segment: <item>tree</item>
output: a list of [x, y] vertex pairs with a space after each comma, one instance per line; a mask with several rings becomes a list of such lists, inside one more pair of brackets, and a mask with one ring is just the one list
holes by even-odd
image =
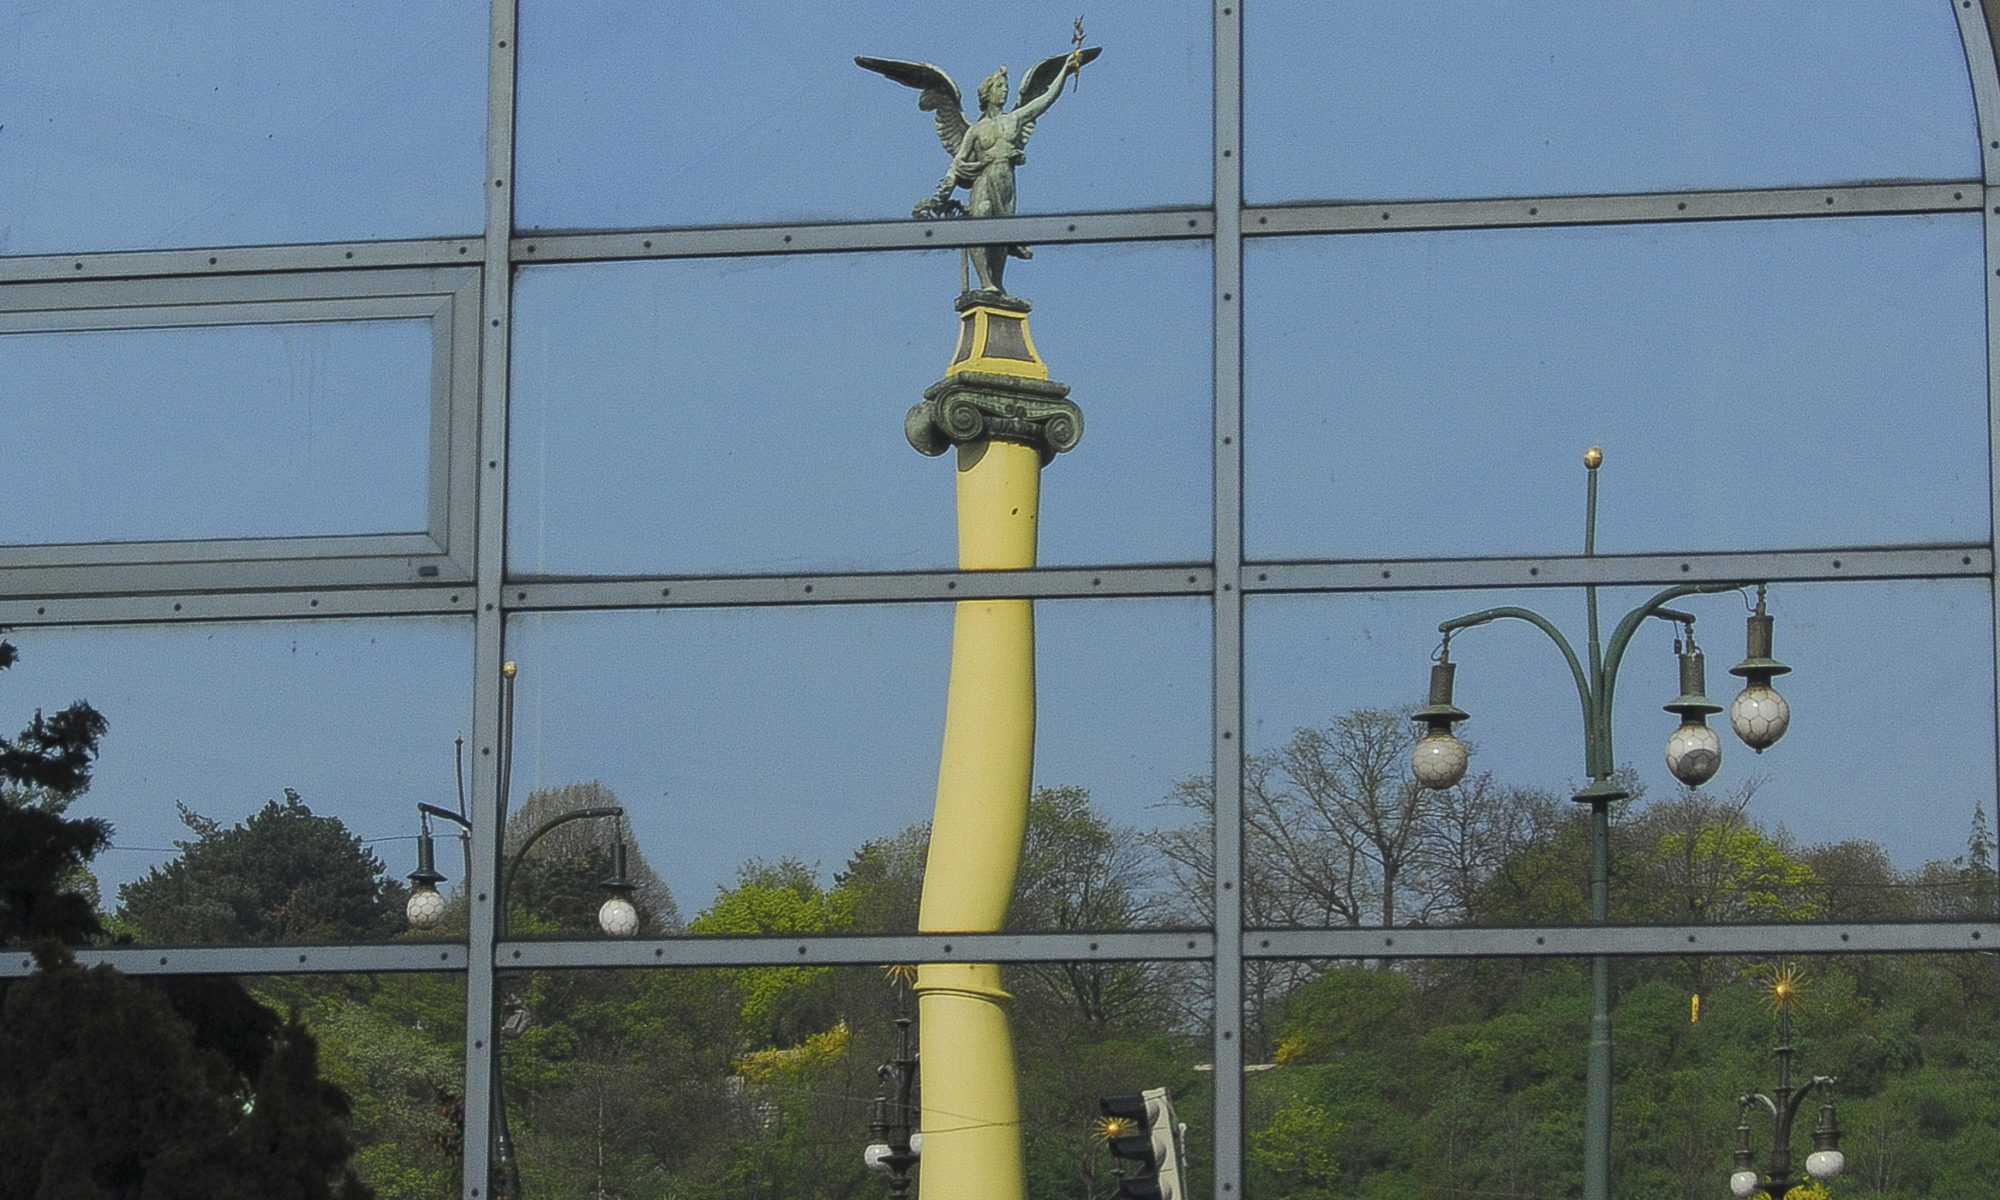
[[229, 829], [181, 804], [177, 807], [195, 838], [175, 843], [181, 855], [120, 889], [120, 917], [148, 940], [164, 943], [209, 943], [339, 941], [387, 937], [400, 930], [406, 888], [385, 873], [383, 862], [335, 817], [315, 815], [298, 793], [287, 787], [283, 803], [276, 801]]
[[[101, 819], [69, 819], [62, 812], [87, 789], [100, 740], [108, 729], [106, 718], [81, 699], [48, 719], [38, 709], [30, 725], [14, 739], [0, 738], [0, 943], [19, 944], [42, 937], [77, 944], [102, 931], [92, 901], [88, 862], [110, 842], [111, 826]], [[0, 671], [19, 660], [15, 646], [0, 640]]]
[[1524, 851], [1552, 840], [1565, 815], [1559, 799], [1545, 791], [1502, 786], [1487, 773], [1471, 776], [1436, 794], [1430, 818], [1420, 830], [1416, 859], [1420, 875], [1430, 883], [1418, 915], [1428, 924], [1471, 921], [1482, 895], [1507, 864], [1520, 862]]
[[1802, 921], [1824, 916], [1818, 900], [1820, 881], [1810, 864], [1802, 860], [1784, 835], [1768, 836], [1747, 815], [1747, 806], [1758, 785], [1754, 779], [1725, 799], [1697, 789], [1651, 805], [1623, 826], [1616, 856], [1625, 866], [1620, 907], [1644, 919], [1683, 922]]
[[1993, 915], [2000, 896], [2000, 886], [1996, 886], [1994, 843], [1983, 804], [1975, 807], [1966, 853], [1953, 859], [1932, 861], [1920, 868], [1911, 881], [1914, 900], [1920, 916], [1957, 918]]
[[1817, 903], [1830, 920], [1881, 920], [1914, 916], [1914, 904], [1904, 879], [1880, 844], [1859, 839], [1808, 847], [1799, 853], [1800, 860], [1811, 867], [1818, 882]]
[[[1036, 788], [1030, 798], [1021, 864], [1006, 927], [1017, 930], [1120, 930], [1139, 925], [1145, 914], [1147, 844], [1137, 831], [1113, 827], [1092, 811], [1088, 789], [1075, 786]], [[1024, 984], [1048, 988], [1085, 1020], [1099, 1024], [1162, 1011], [1163, 975], [1146, 964], [1075, 962], [1055, 964], [1026, 964], [1012, 972]]]
[[930, 835], [929, 822], [910, 825], [895, 835], [870, 840], [857, 849], [834, 877], [834, 888], [847, 897], [855, 931], [873, 933], [907, 933], [916, 932]]
[[254, 1077], [246, 1078], [220, 1051], [204, 1045], [163, 994], [104, 966], [85, 971], [57, 949], [38, 950], [39, 970], [8, 990], [0, 1018], [0, 1195], [104, 1198], [108, 1200], [361, 1200], [372, 1195], [348, 1166], [345, 1096], [318, 1078], [316, 1043], [296, 1018], [284, 1025]]

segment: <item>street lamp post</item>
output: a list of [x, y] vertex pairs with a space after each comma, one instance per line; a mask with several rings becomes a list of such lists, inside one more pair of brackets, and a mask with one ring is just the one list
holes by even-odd
[[[1444, 791], [1464, 777], [1470, 751], [1451, 729], [1468, 716], [1451, 701], [1455, 667], [1449, 658], [1450, 638], [1459, 631], [1503, 619], [1526, 621], [1546, 634], [1561, 651], [1574, 677], [1582, 712], [1585, 772], [1590, 782], [1572, 798], [1591, 809], [1590, 913], [1593, 923], [1608, 923], [1609, 806], [1629, 795], [1613, 782], [1612, 701], [1618, 669], [1632, 637], [1648, 617], [1680, 624], [1686, 643], [1676, 642], [1681, 671], [1681, 695], [1663, 707], [1684, 719], [1669, 738], [1666, 755], [1670, 770], [1684, 782], [1697, 786], [1713, 777], [1720, 764], [1720, 742], [1705, 725], [1706, 716], [1723, 710], [1703, 694], [1704, 657], [1693, 642], [1694, 615], [1665, 607], [1679, 597], [1739, 590], [1748, 583], [1683, 584], [1661, 591], [1620, 619], [1607, 644], [1601, 643], [1596, 585], [1585, 586], [1588, 634], [1584, 660], [1551, 621], [1526, 608], [1503, 606], [1462, 616], [1439, 624], [1443, 642], [1433, 669], [1428, 704], [1412, 716], [1427, 727], [1412, 754], [1412, 774], [1425, 787]], [[1611, 1042], [1609, 958], [1600, 954], [1592, 960], [1592, 1010], [1587, 1061], [1583, 1190], [1584, 1200], [1610, 1200]], [[1764, 587], [1759, 583], [1755, 613], [1749, 620], [1746, 661], [1731, 670], [1750, 682], [1730, 710], [1733, 730], [1759, 753], [1781, 737], [1789, 721], [1789, 708], [1768, 682], [1790, 669], [1771, 658], [1771, 619], [1765, 612]], [[1584, 556], [1594, 557], [1600, 449], [1592, 446], [1582, 458], [1588, 474]]]
[[[1791, 1080], [1791, 1010], [1798, 996], [1798, 978], [1793, 972], [1781, 969], [1774, 977], [1769, 992], [1778, 1012], [1779, 1040], [1774, 1052], [1778, 1060], [1778, 1083], [1772, 1095], [1754, 1091], [1739, 1097], [1737, 1138], [1730, 1184], [1732, 1195], [1745, 1199], [1760, 1190], [1776, 1200], [1804, 1181], [1792, 1179], [1790, 1141], [1795, 1117], [1805, 1101], [1815, 1090], [1828, 1094], [1837, 1083], [1836, 1077], [1814, 1075], [1805, 1086], [1794, 1089]], [[1813, 1148], [1806, 1160], [1806, 1174], [1817, 1181], [1839, 1176], [1846, 1162], [1839, 1146], [1839, 1127], [1830, 1099], [1822, 1102], [1813, 1134]], [[1768, 1172], [1759, 1176], [1750, 1145], [1749, 1109], [1761, 1106], [1774, 1120]]]
[[[626, 876], [627, 858], [622, 826], [626, 811], [621, 806], [596, 806], [564, 812], [540, 823], [510, 858], [496, 894], [495, 918], [496, 939], [506, 937], [507, 906], [515, 876], [533, 846], [552, 830], [577, 821], [607, 819], [615, 821], [612, 851], [612, 874], [600, 884], [609, 894], [598, 912], [599, 927], [608, 935], [621, 937], [635, 934], [639, 924], [637, 911], [629, 898], [635, 887]], [[419, 803], [420, 827], [417, 850], [417, 869], [407, 876], [413, 885], [405, 914], [412, 928], [421, 931], [437, 927], [448, 907], [436, 887], [447, 879], [437, 868], [431, 818], [438, 818], [471, 833], [472, 823], [463, 814], [428, 803]], [[495, 1200], [520, 1200], [524, 1195], [509, 1129], [502, 1071], [493, 1071], [495, 1095], [494, 1172], [496, 1180], [491, 1190]], [[505, 829], [511, 768], [515, 664], [509, 661], [503, 668], [504, 713], [498, 823]], [[492, 1042], [497, 1054], [498, 1038]]]
[[899, 1041], [898, 1057], [878, 1067], [878, 1077], [884, 1089], [875, 1100], [874, 1117], [869, 1126], [872, 1143], [864, 1150], [863, 1161], [869, 1169], [888, 1173], [891, 1198], [903, 1200], [910, 1195], [910, 1170], [920, 1159], [922, 1134], [916, 1131], [916, 1111], [913, 1104], [913, 1090], [916, 1083], [918, 1062], [911, 1050], [910, 1038], [911, 1018], [904, 1016], [895, 1020]]

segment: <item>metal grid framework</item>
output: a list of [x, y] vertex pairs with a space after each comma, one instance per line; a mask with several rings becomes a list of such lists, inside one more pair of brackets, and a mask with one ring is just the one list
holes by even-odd
[[[467, 1105], [465, 1196], [477, 1200], [487, 1174], [497, 972], [502, 969], [946, 961], [1177, 960], [1212, 963], [1216, 1150], [1212, 1194], [1223, 1200], [1242, 1192], [1241, 968], [1246, 958], [1532, 956], [1972, 951], [2000, 949], [2000, 921], [1827, 925], [1263, 931], [1240, 927], [1243, 606], [1245, 594], [1785, 580], [1994, 578], [1994, 544], [1914, 548], [1867, 546], [1776, 553], [1249, 563], [1242, 558], [1242, 266], [1246, 239], [1303, 235], [1981, 211], [1989, 266], [2000, 258], [2000, 85], [1992, 49], [1996, 30], [1983, 4], [1955, 0], [1982, 140], [1983, 178], [1944, 183], [1250, 208], [1243, 203], [1241, 29], [1235, 4], [1213, 4], [1213, 207], [1001, 219], [981, 226], [913, 221], [518, 235], [512, 224], [516, 0], [492, 0], [490, 22], [485, 236], [478, 238], [0, 258], [0, 332], [397, 316], [429, 318], [435, 330], [429, 528], [420, 534], [365, 538], [0, 548], [0, 625], [20, 626], [467, 613], [475, 621], [472, 892], [470, 943], [88, 950], [79, 959], [148, 974], [451, 971], [466, 977], [466, 1095], [490, 1100]], [[496, 746], [501, 718], [502, 631], [508, 615], [549, 610], [1107, 596], [1203, 596], [1213, 608], [1213, 760], [1217, 765], [1215, 928], [1201, 931], [496, 942]], [[950, 572], [512, 582], [503, 577], [511, 275], [516, 264], [927, 248], [998, 240], [1039, 243], [1177, 240], [1207, 242], [1213, 261], [1213, 560], [1193, 564], [977, 574]], [[2000, 377], [2000, 277], [1987, 273], [1988, 399]], [[21, 954], [0, 959], [0, 976], [26, 973], [32, 961]], [[2000, 487], [1993, 487], [1994, 527], [2000, 528]]]

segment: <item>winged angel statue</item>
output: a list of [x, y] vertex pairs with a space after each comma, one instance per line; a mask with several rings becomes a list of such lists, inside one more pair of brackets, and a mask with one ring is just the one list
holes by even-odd
[[[1015, 210], [1014, 168], [1025, 163], [1024, 148], [1041, 116], [1061, 94], [1063, 82], [1100, 54], [1101, 48], [1079, 46], [1070, 53], [1045, 58], [1026, 73], [1013, 111], [1003, 111], [1008, 97], [1008, 68], [1002, 66], [979, 85], [980, 117], [968, 122], [957, 84], [934, 64], [856, 56], [856, 64], [919, 91], [919, 109], [934, 113], [936, 134], [953, 160], [935, 193], [917, 203], [912, 216], [939, 216], [966, 213], [975, 217], [1012, 215]], [[1027, 246], [1002, 244], [967, 249], [983, 292], [1004, 296], [1002, 277], [1007, 257], [1032, 258]], [[959, 186], [968, 190], [969, 204], [961, 205], [952, 195]]]

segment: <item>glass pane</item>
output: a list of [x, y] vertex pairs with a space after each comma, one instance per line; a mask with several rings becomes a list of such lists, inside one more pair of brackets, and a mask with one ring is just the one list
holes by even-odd
[[[733, 6], [726, 22], [691, 9], [626, 2], [587, 7], [533, 2], [522, 5], [516, 219], [525, 228], [641, 227], [809, 220], [898, 219], [935, 187], [952, 160], [914, 91], [856, 67], [856, 55], [933, 62], [956, 79], [964, 112], [977, 119], [979, 80], [1004, 62], [1016, 92], [1036, 61], [1070, 51], [1073, 15], [1035, 9], [987, 10], [971, 21], [961, 11], [872, 4], [809, 7], [759, 0]], [[1018, 183], [1022, 214], [1206, 203], [1210, 194], [1211, 88], [1209, 6], [1189, 0], [1140, 4], [1121, 0], [1088, 13], [1087, 41], [1105, 51], [1044, 118]]]
[[44, 543], [298, 536], [424, 531], [427, 527], [433, 348], [429, 321], [412, 319], [0, 334], [0, 378], [8, 381], [4, 409], [10, 434], [0, 446], [0, 468], [11, 485], [0, 526], [0, 543]]
[[1987, 540], [1990, 517], [1982, 237], [1977, 216], [1732, 223], [1666, 227], [1452, 232], [1259, 242], [1250, 247], [1246, 346], [1246, 545], [1256, 559], [1575, 553], [1582, 547], [1582, 450], [1599, 444], [1605, 456], [1598, 550], [1612, 553]]
[[470, 729], [471, 621], [428, 619], [27, 630], [10, 635], [21, 660], [0, 679], [18, 727], [38, 708], [50, 714], [74, 700], [85, 700], [108, 721], [89, 792], [69, 806], [68, 816], [106, 819], [114, 829], [111, 844], [91, 865], [100, 908], [111, 931], [156, 944], [359, 941], [398, 935], [405, 930], [402, 876], [408, 869], [420, 801], [453, 806], [453, 739]]
[[[1247, 803], [1251, 920], [1267, 924], [1564, 923], [1587, 919], [1589, 837], [1573, 795], [1587, 782], [1579, 692], [1557, 646], [1528, 622], [1503, 618], [1454, 633], [1455, 704], [1473, 716], [1455, 731], [1474, 748], [1466, 781], [1442, 793], [1414, 787], [1409, 766], [1414, 727], [1403, 716], [1424, 699], [1440, 623], [1503, 605], [1522, 605], [1550, 619], [1584, 657], [1588, 627], [1583, 597], [1575, 590], [1252, 598], [1246, 607]], [[1612, 915], [1642, 922], [1750, 922], [1850, 915], [1837, 891], [1848, 861], [1905, 878], [1964, 852], [1977, 811], [1994, 806], [1992, 610], [1989, 588], [1981, 581], [1771, 585], [1776, 657], [1794, 669], [1774, 681], [1789, 706], [1790, 727], [1769, 751], [1754, 755], [1731, 731], [1727, 712], [1708, 718], [1721, 743], [1721, 770], [1696, 789], [1668, 774], [1664, 748], [1680, 719], [1660, 708], [1679, 693], [1674, 624], [1648, 619], [1633, 636], [1614, 676], [1613, 763], [1633, 799], [1612, 806]], [[1693, 615], [1706, 662], [1707, 695], [1727, 707], [1744, 684], [1726, 672], [1744, 656], [1744, 600], [1729, 593], [1675, 599], [1668, 607]], [[1606, 655], [1617, 623], [1656, 594], [1653, 590], [1602, 589], [1599, 598]], [[1681, 899], [1663, 906], [1646, 898], [1664, 888]], [[1802, 856], [1821, 865], [1800, 873], [1786, 864]], [[1384, 862], [1399, 868], [1385, 902]]]
[[487, 15], [479, 5], [381, 0], [352, 4], [115, 7], [67, 0], [58, 3], [6, 4], [0, 14], [0, 110], [8, 113], [0, 162], [0, 253], [27, 254], [476, 234], [483, 227]]
[[[778, 928], [733, 926], [715, 907], [731, 889], [758, 880], [824, 899], [857, 872], [904, 888], [897, 905], [846, 910], [837, 902], [806, 928], [912, 929], [936, 791], [953, 621], [952, 606], [940, 604], [543, 615], [514, 619], [508, 653], [519, 662], [514, 803], [595, 780], [600, 798], [576, 803], [625, 805], [636, 844], [632, 857], [662, 878], [693, 932], [781, 932]], [[1176, 779], [1207, 773], [1211, 702], [1209, 609], [1198, 600], [1044, 602], [1036, 606], [1037, 733], [1028, 843], [1010, 919], [1020, 927], [1105, 927], [1185, 921], [1164, 867], [1141, 841]], [[1080, 912], [1035, 889], [1035, 866], [1103, 880], [1108, 907]]]
[[[1823, 1104], [1832, 1103], [1841, 1171], [1826, 1184], [1834, 1196], [1978, 1195], [1995, 1137], [1991, 1061], [2000, 1044], [1991, 961], [1976, 955], [1853, 956], [1792, 960], [1719, 957], [1611, 960], [1613, 1063], [1610, 1194], [1622, 1196], [1728, 1195], [1740, 1120], [1747, 1126], [1750, 1169], [1768, 1177], [1777, 1133], [1770, 1111], [1758, 1104], [1738, 1110], [1746, 1094], [1782, 1097], [1776, 1045], [1790, 1045], [1792, 1087], [1832, 1076], [1804, 1096], [1788, 1130], [1789, 1179], [1804, 1183]], [[1246, 1148], [1249, 1200], [1347, 1195], [1577, 1195], [1581, 1188], [1591, 971], [1587, 960], [1406, 960], [1382, 967], [1324, 960], [1267, 964], [1287, 981], [1277, 1001], [1265, 1008], [1272, 1065], [1247, 1077]], [[1779, 979], [1791, 998], [1781, 1011], [1773, 1000]]]
[[1253, 203], [1374, 198], [1449, 198], [1775, 187], [1889, 179], [1974, 179], [1980, 174], [1978, 140], [1964, 53], [1949, 5], [1917, 3], [1804, 7], [1776, 0], [1696, 8], [1554, 0], [1466, 7], [1371, 2], [1328, 5], [1282, 0], [1245, 9], [1245, 188]]
[[[944, 568], [956, 563], [951, 460], [925, 461], [902, 434], [903, 415], [945, 371], [957, 333], [954, 254], [917, 253], [529, 268], [519, 275], [510, 440], [509, 568], [525, 574], [689, 573]], [[1208, 253], [1192, 245], [1042, 247], [1017, 285], [1045, 299], [1032, 316], [1034, 346], [1085, 413], [1083, 442], [1043, 471], [1041, 562], [1055, 564], [1201, 560], [1211, 544], [1210, 361], [1207, 318]]]
[[246, 981], [253, 996], [281, 1018], [296, 1011], [318, 1044], [320, 1077], [342, 1089], [352, 1107], [346, 1129], [354, 1147], [350, 1161], [358, 1177], [373, 1188], [378, 1200], [431, 1200], [460, 1191], [464, 1112], [465, 980], [459, 974], [369, 975], [264, 977]]
[[[865, 1168], [862, 1153], [886, 1134], [875, 1128], [878, 1094], [892, 1101], [898, 1062], [941, 1094], [959, 1063], [950, 1044], [923, 1043], [921, 1067], [904, 1058], [895, 1021], [911, 1017], [910, 1059], [924, 1035], [919, 1003], [903, 983], [905, 967], [767, 968], [725, 970], [520, 972], [505, 983], [520, 1032], [501, 1041], [505, 1110], [523, 1195], [561, 1195], [563, 1186], [593, 1185], [609, 1195], [866, 1196], [886, 1193], [887, 1178]], [[1010, 964], [999, 968], [1015, 1003], [1007, 1008], [1029, 1196], [1105, 1196], [1113, 1189], [1113, 1159], [1096, 1133], [1100, 1098], [1164, 1088], [1186, 1133], [1185, 1196], [1206, 1198], [1213, 1168], [1208, 1019], [1181, 1003], [1210, 989], [1206, 963]], [[1117, 998], [1116, 1012], [1078, 1003], [1085, 992]], [[927, 1133], [928, 1142], [948, 1127], [933, 1113]]]

